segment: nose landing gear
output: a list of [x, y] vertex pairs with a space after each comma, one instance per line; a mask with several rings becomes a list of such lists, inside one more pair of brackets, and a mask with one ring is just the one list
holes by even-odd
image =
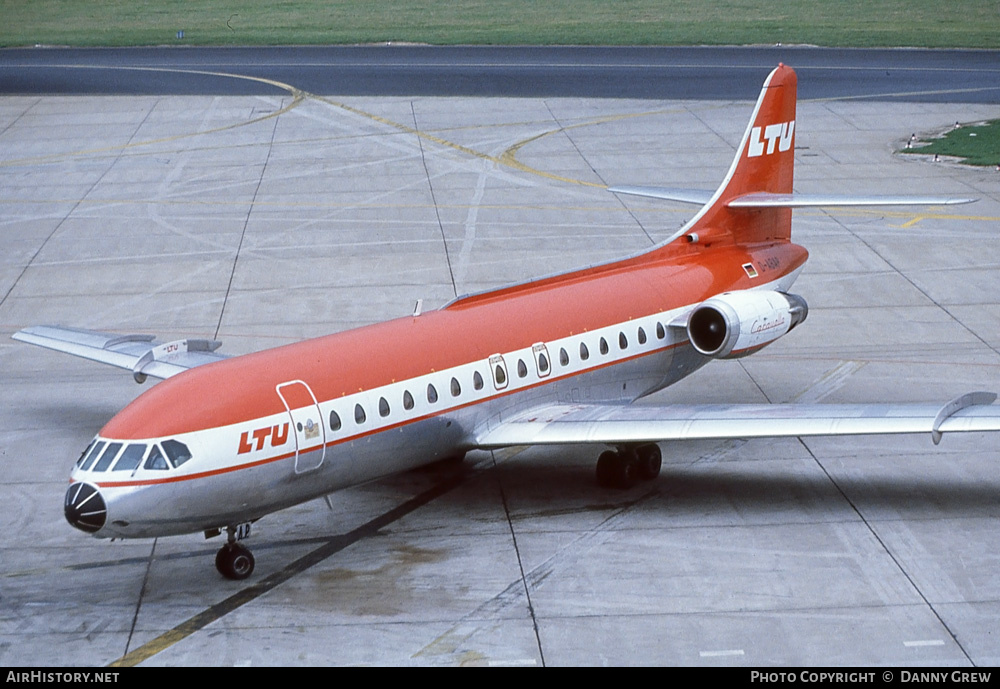
[[643, 445], [620, 448], [616, 451], [609, 450], [602, 453], [597, 461], [596, 474], [597, 482], [602, 487], [612, 487], [626, 490], [640, 480], [651, 480], [657, 477], [660, 471], [662, 463], [662, 455], [658, 446], [653, 443]]
[[[215, 564], [218, 571], [225, 577], [232, 580], [242, 580], [248, 578], [254, 571], [255, 561], [250, 549], [236, 540], [238, 529], [242, 532], [244, 524], [239, 527], [227, 526], [228, 542], [218, 552], [215, 559]], [[246, 524], [246, 531], [249, 532], [249, 524]]]
[[217, 553], [215, 562], [217, 570], [225, 577], [232, 580], [243, 580], [250, 576], [254, 570], [255, 560], [250, 550], [241, 544], [237, 543], [227, 543]]

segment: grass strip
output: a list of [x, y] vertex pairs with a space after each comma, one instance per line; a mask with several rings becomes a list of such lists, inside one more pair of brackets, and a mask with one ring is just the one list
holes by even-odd
[[903, 149], [902, 153], [950, 156], [962, 158], [965, 164], [984, 166], [1000, 166], [1000, 120], [958, 126], [938, 137], [924, 140], [918, 139], [911, 141], [911, 148]]
[[947, 9], [935, 0], [845, 0], [821, 3], [814, 0], [637, 0], [465, 0], [456, 3], [431, 0], [187, 0], [0, 0], [0, 46], [62, 45], [83, 46], [188, 45], [286, 45], [409, 42], [448, 45], [700, 45], [807, 44], [862, 47], [891, 46], [1000, 48], [1000, 17], [996, 0], [965, 0]]

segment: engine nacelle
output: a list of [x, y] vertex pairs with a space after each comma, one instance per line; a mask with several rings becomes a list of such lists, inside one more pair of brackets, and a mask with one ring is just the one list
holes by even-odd
[[809, 309], [804, 299], [796, 295], [770, 291], [742, 291], [726, 293], [710, 298], [694, 309], [688, 319], [686, 328], [689, 339], [696, 350], [702, 354], [716, 358], [738, 358], [749, 354], [781, 337], [805, 319]]

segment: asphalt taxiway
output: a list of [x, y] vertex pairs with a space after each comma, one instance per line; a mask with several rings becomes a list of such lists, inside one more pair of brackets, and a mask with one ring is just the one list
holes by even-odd
[[[71, 464], [102, 424], [142, 391], [128, 373], [9, 341], [9, 334], [27, 325], [53, 323], [104, 330], [218, 338], [233, 355], [410, 313], [419, 298], [427, 310], [461, 294], [628, 254], [668, 236], [695, 211], [689, 206], [609, 195], [608, 183], [713, 188], [724, 175], [753, 106], [750, 101], [316, 96], [291, 87], [268, 94], [225, 96], [5, 96], [0, 99], [0, 500], [6, 515], [0, 535], [0, 663], [7, 665], [285, 665], [308, 664], [647, 665], [993, 665], [1000, 662], [1000, 444], [995, 436], [870, 438], [696, 442], [665, 445], [661, 478], [623, 492], [598, 489], [592, 474], [600, 448], [516, 448], [361, 486], [262, 519], [252, 539], [258, 570], [246, 583], [223, 580], [212, 565], [218, 542], [196, 535], [137, 542], [98, 542], [68, 527], [61, 505]], [[818, 193], [935, 193], [979, 197], [975, 205], [926, 209], [796, 211], [794, 238], [812, 253], [796, 290], [812, 309], [804, 326], [749, 359], [712, 364], [653, 402], [945, 401], [970, 390], [1000, 390], [1000, 172], [894, 154], [910, 135], [1000, 116], [998, 104], [877, 102], [834, 98], [800, 101], [796, 126], [797, 190]]]
[[[383, 45], [288, 47], [60, 48], [40, 47], [0, 50], [0, 93], [47, 95], [271, 95], [276, 81], [313, 93], [357, 96], [564, 97], [721, 100], [755, 99], [763, 78], [779, 61], [795, 66], [800, 78], [800, 98], [843, 97], [916, 102], [953, 102], [996, 103], [1000, 97], [1000, 68], [993, 50], [860, 49], [778, 45], [745, 47], [595, 46], [442, 46], [387, 44]], [[232, 79], [234, 73], [250, 78]]]

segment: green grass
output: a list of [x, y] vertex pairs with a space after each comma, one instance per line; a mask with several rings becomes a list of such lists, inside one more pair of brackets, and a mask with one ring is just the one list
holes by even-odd
[[[813, 0], [513, 0], [326, 0], [0, 0], [0, 46], [36, 45], [113, 46], [174, 44], [197, 45], [266, 45], [382, 43], [387, 41], [443, 44], [684, 45], [805, 44], [866, 47], [889, 46], [1000, 48], [1000, 2], [996, 0], [966, 0], [943, 6], [939, 0], [841, 0], [837, 2]], [[177, 30], [184, 30], [184, 39], [176, 39]]]
[[932, 139], [924, 146], [922, 141], [914, 142], [916, 147], [903, 150], [903, 153], [952, 156], [964, 158], [963, 162], [972, 165], [991, 166], [1000, 165], [1000, 119], [984, 123], [964, 126], [949, 131], [939, 138]]

